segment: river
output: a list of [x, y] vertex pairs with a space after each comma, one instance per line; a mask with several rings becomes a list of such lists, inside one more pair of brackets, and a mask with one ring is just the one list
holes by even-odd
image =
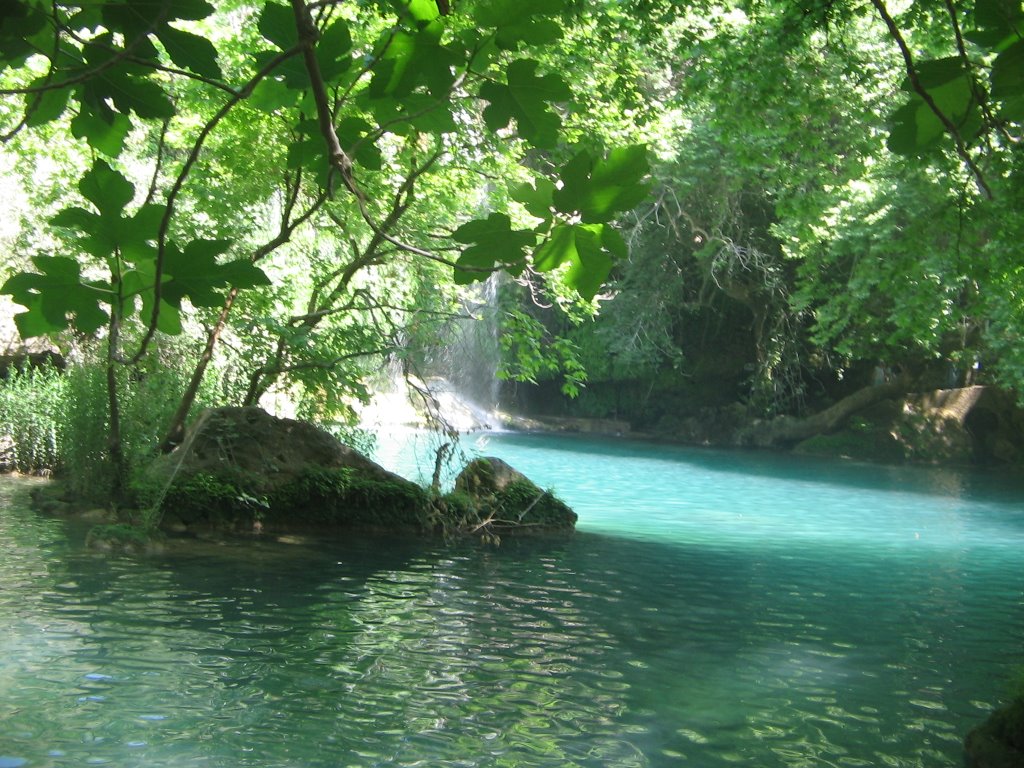
[[[888, 468], [757, 453], [716, 452], [616, 441], [496, 434], [467, 440], [467, 451], [502, 456], [544, 486], [551, 486], [580, 513], [579, 531], [567, 538], [502, 542], [501, 547], [363, 539], [209, 542], [146, 557], [101, 556], [83, 550], [83, 528], [34, 514], [25, 503], [31, 481], [0, 480], [0, 768], [23, 766], [594, 766], [900, 766], [930, 768], [962, 765], [962, 738], [1004, 697], [1007, 678], [1024, 660], [1024, 486], [996, 475], [915, 468]], [[410, 475], [433, 468], [384, 444], [379, 459]]]

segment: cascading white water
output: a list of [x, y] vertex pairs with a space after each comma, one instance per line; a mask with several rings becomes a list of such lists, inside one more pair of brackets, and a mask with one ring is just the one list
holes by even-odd
[[411, 372], [397, 354], [389, 359], [371, 402], [361, 410], [361, 422], [369, 428], [408, 427], [440, 427], [461, 432], [501, 429], [502, 421], [498, 413], [501, 382], [498, 376], [500, 353], [498, 321], [499, 278], [496, 273], [486, 281], [470, 287], [463, 302], [463, 316], [450, 322], [443, 333], [443, 343], [429, 352], [422, 370]]

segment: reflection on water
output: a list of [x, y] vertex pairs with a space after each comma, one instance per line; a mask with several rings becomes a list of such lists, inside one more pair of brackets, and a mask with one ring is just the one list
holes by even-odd
[[771, 458], [664, 452], [599, 444], [531, 441], [510, 436], [487, 446], [545, 483], [554, 483], [581, 512], [581, 531], [569, 541], [508, 541], [499, 549], [357, 540], [306, 544], [205, 545], [144, 559], [100, 557], [81, 551], [82, 532], [25, 510], [22, 484], [0, 480], [0, 735], [0, 766], [676, 766], [960, 766], [962, 735], [998, 701], [998, 679], [1024, 658], [1024, 520], [1008, 489], [979, 487], [970, 475], [938, 489], [939, 473], [780, 462]]

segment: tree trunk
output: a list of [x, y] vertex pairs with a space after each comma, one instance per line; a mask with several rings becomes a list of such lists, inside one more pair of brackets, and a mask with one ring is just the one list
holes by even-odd
[[128, 471], [126, 460], [124, 455], [121, 428], [120, 406], [117, 385], [115, 353], [119, 342], [120, 320], [116, 306], [111, 312], [108, 341], [108, 350], [106, 364], [106, 378], [109, 422], [108, 443], [108, 453], [114, 473], [111, 496], [114, 503], [121, 504], [125, 499]]
[[186, 421], [196, 398], [207, 367], [212, 358], [213, 352], [239, 290], [233, 287], [227, 297], [221, 312], [213, 328], [208, 332], [206, 344], [186, 389], [159, 448], [161, 453], [169, 453], [184, 440]]
[[877, 402], [904, 394], [908, 391], [906, 382], [899, 380], [863, 388], [816, 414], [803, 418], [784, 416], [767, 421], [756, 422], [740, 430], [736, 436], [736, 443], [741, 446], [766, 447], [788, 446], [817, 435], [834, 431], [851, 415]]

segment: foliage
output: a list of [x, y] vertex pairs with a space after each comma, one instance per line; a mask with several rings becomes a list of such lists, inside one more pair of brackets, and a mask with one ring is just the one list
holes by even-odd
[[169, 512], [187, 525], [199, 524], [215, 527], [231, 527], [246, 523], [250, 524], [262, 518], [268, 505], [267, 499], [252, 496], [241, 489], [245, 486], [244, 478], [215, 476], [207, 473], [197, 473], [182, 479], [174, 480], [165, 490], [152, 488], [143, 491], [141, 495], [151, 497], [153, 502], [159, 505], [152, 527], [158, 525], [161, 517]]
[[310, 469], [278, 490], [270, 500], [266, 518], [270, 524], [277, 522], [291, 526], [332, 526], [393, 532], [414, 533], [429, 529], [427, 493], [409, 482], [396, 482], [364, 476], [351, 468], [335, 469]]
[[[409, 274], [431, 278], [407, 259], [446, 265], [458, 284], [484, 278], [495, 269], [549, 273], [587, 299], [595, 294], [624, 247], [611, 222], [645, 193], [646, 151], [567, 142], [563, 116], [574, 95], [568, 83], [540, 53], [563, 37], [563, 2], [525, 5], [470, 3], [450, 14], [447, 5], [421, 1], [386, 4], [169, 3], [111, 0], [84, 7], [71, 3], [18, 2], [0, 12], [0, 94], [23, 101], [20, 115], [4, 104], [4, 140], [25, 153], [41, 133], [61, 138], [73, 167], [86, 154], [92, 159], [50, 222], [53, 247], [26, 252], [32, 267], [12, 274], [1, 289], [26, 309], [16, 319], [23, 336], [71, 331], [105, 338], [105, 383], [115, 496], [129, 472], [121, 413], [125, 378], [116, 369], [143, 366], [157, 339], [180, 333], [191, 317], [213, 314], [193, 374], [161, 442], [165, 450], [177, 442], [208, 365], [220, 343], [239, 341], [251, 351], [226, 355], [239, 361], [241, 402], [254, 402], [280, 385], [298, 387], [313, 414], [345, 417], [373, 357], [386, 353], [413, 307], [402, 293]], [[531, 211], [542, 223], [522, 230], [501, 210], [475, 216], [467, 207], [444, 213], [452, 191], [478, 190], [490, 167], [515, 168], [531, 148], [565, 155], [569, 160], [547, 172], [518, 170], [509, 176], [519, 189], [533, 189]], [[243, 318], [228, 321], [236, 303]]]
[[3, 447], [3, 464], [10, 469], [27, 474], [42, 474], [52, 472], [61, 466], [62, 424], [66, 394], [65, 380], [58, 368], [47, 366], [43, 368], [11, 369], [0, 384], [0, 443]]

